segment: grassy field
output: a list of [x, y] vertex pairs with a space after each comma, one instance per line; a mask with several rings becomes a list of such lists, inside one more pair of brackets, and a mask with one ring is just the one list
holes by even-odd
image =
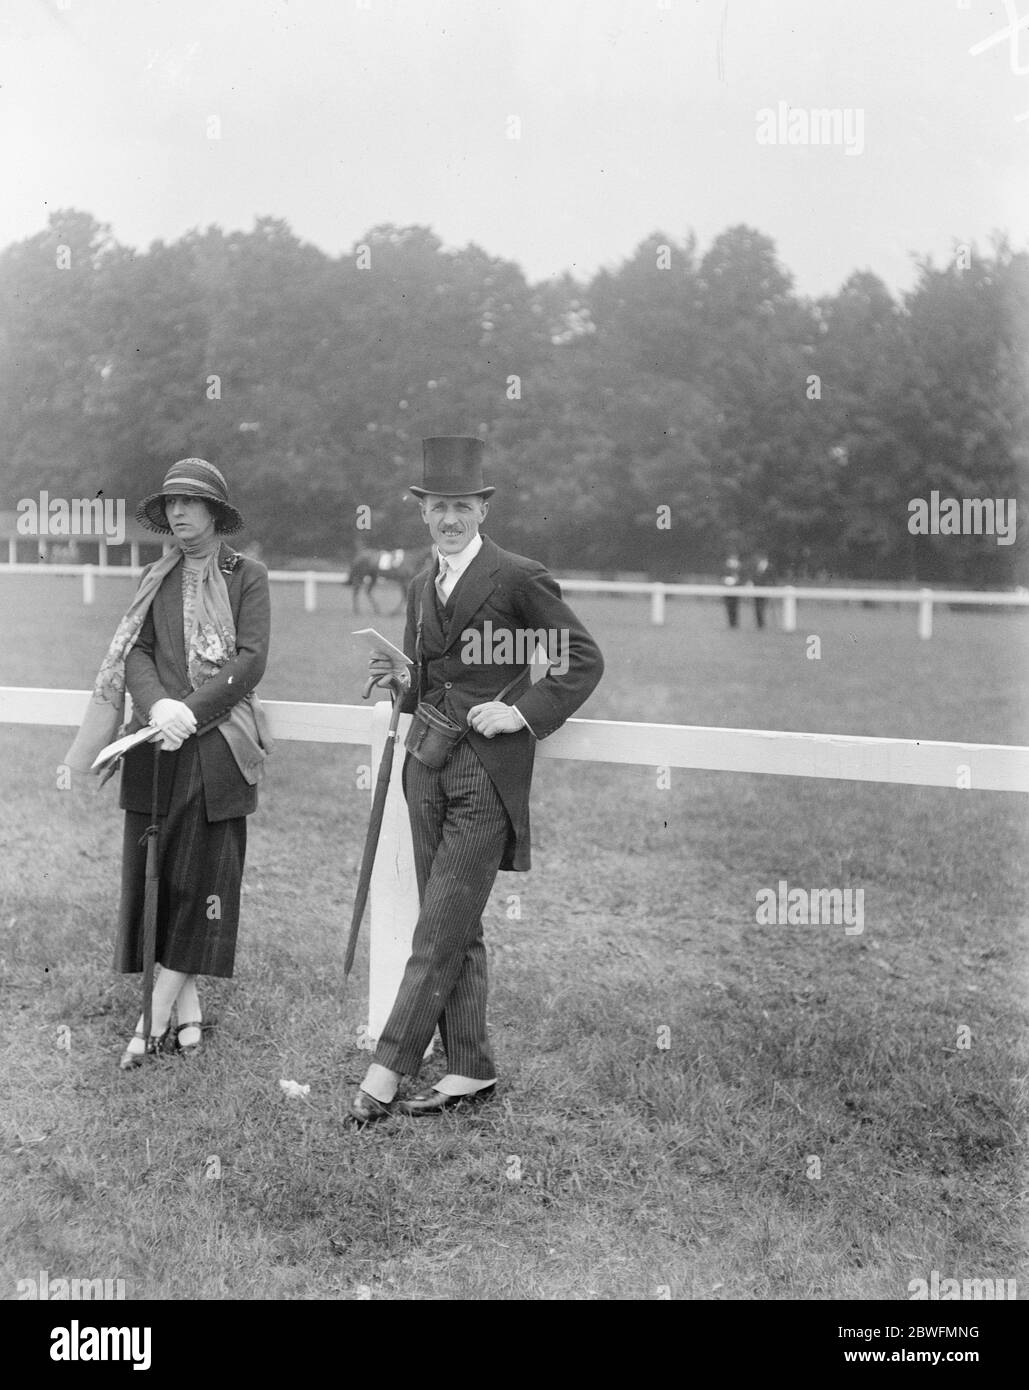
[[[116, 1061], [137, 1008], [137, 983], [109, 971], [121, 830], [115, 792], [61, 793], [53, 788], [68, 732], [0, 726], [0, 953], [4, 1095], [0, 1107], [0, 1294], [11, 1299], [22, 1277], [124, 1278], [128, 1298], [896, 1299], [916, 1277], [1022, 1277], [1020, 1135], [1025, 1093], [1025, 804], [1015, 795], [680, 771], [661, 789], [653, 769], [540, 761], [534, 788], [534, 871], [500, 876], [488, 910], [492, 1029], [502, 1076], [497, 1101], [471, 1114], [352, 1130], [343, 1117], [367, 1058], [354, 1044], [363, 1019], [360, 984], [340, 1006], [342, 951], [369, 804], [355, 777], [364, 749], [280, 744], [251, 834], [236, 978], [203, 991], [213, 1029], [203, 1057], [119, 1075]], [[669, 602], [667, 627], [649, 627], [645, 601], [580, 597], [575, 605], [604, 648], [608, 672], [584, 716], [1007, 743], [1027, 743], [1024, 617], [939, 612], [932, 642], [917, 641], [913, 611], [800, 604], [798, 633], [727, 629], [720, 604]], [[97, 606], [83, 609], [77, 580], [4, 578], [0, 596], [0, 684], [86, 688], [129, 591], [121, 580], [99, 580]], [[359, 702], [361, 659], [348, 647], [349, 594], [321, 589], [319, 613], [304, 615], [299, 588], [276, 588], [267, 698]], [[757, 925], [756, 894], [784, 877], [793, 886], [864, 889], [864, 928]], [[306, 1100], [284, 1098], [280, 1077], [311, 1085]], [[822, 660], [805, 659], [807, 634], [821, 636]], [[397, 639], [398, 619], [377, 624]]]

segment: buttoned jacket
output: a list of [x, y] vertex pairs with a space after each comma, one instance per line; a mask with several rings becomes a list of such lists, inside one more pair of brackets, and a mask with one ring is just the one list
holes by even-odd
[[[603, 675], [603, 658], [596, 643], [562, 597], [559, 585], [541, 563], [499, 548], [489, 537], [483, 536], [482, 548], [460, 578], [441, 614], [433, 589], [437, 563], [433, 557], [408, 587], [405, 652], [417, 665], [401, 709], [412, 713], [421, 699], [442, 708], [463, 729], [472, 706], [494, 699], [521, 670], [525, 675], [504, 699], [520, 711], [530, 728], [488, 739], [471, 729], [467, 739], [487, 771], [508, 812], [513, 828], [500, 868], [526, 871], [531, 866], [529, 800], [536, 741], [552, 734], [584, 703]], [[538, 634], [551, 659], [563, 671], [556, 675], [554, 667], [534, 685], [524, 662], [534, 646], [530, 633]]]

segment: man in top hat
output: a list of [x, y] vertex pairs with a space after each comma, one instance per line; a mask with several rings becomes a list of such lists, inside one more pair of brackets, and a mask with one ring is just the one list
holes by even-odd
[[[430, 1115], [492, 1096], [497, 1074], [486, 1026], [487, 971], [481, 916], [498, 870], [526, 871], [530, 866], [529, 794], [536, 741], [552, 733], [584, 703], [601, 678], [604, 662], [596, 643], [562, 598], [558, 584], [540, 563], [503, 550], [480, 532], [494, 488], [483, 483], [483, 441], [472, 437], [440, 437], [423, 440], [424, 484], [412, 488], [434, 543], [434, 552], [408, 589], [405, 653], [416, 663], [401, 708], [411, 714], [422, 701], [434, 706], [467, 732], [442, 768], [432, 769], [408, 755], [403, 780], [411, 824], [420, 907], [410, 955], [396, 1000], [350, 1113], [363, 1124], [397, 1111], [414, 1116]], [[416, 1074], [438, 1025], [449, 1071], [433, 1088], [397, 1102], [400, 1079]], [[551, 663], [544, 678], [532, 685], [529, 668], [538, 638]], [[372, 658], [370, 671], [383, 681], [396, 674], [386, 658]], [[503, 702], [495, 698], [514, 681]]]

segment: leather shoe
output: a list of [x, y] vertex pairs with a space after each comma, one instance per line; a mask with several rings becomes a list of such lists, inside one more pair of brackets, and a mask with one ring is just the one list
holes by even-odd
[[[124, 1071], [134, 1070], [142, 1066], [146, 1056], [160, 1057], [170, 1030], [166, 1028], [164, 1033], [159, 1035], [153, 1034], [146, 1041], [145, 1050], [136, 1051], [126, 1047], [119, 1062], [119, 1070]], [[132, 1037], [143, 1040], [143, 1033], [135, 1032]]]
[[[178, 1024], [174, 1031], [174, 1036], [168, 1040], [170, 1044], [170, 1050], [185, 1058], [193, 1057], [200, 1052], [203, 1031], [211, 1026], [198, 1021], [193, 1021]], [[191, 1029], [197, 1031], [198, 1035], [195, 1043], [182, 1044], [180, 1033]]]
[[421, 1092], [398, 1102], [398, 1110], [403, 1114], [414, 1117], [438, 1114], [445, 1110], [463, 1105], [474, 1105], [489, 1099], [495, 1093], [495, 1083], [472, 1093], [460, 1095], [449, 1095], [435, 1089]]
[[364, 1091], [359, 1089], [350, 1107], [350, 1116], [359, 1123], [363, 1125], [381, 1120], [390, 1116], [392, 1112], [392, 1102], [383, 1103]]

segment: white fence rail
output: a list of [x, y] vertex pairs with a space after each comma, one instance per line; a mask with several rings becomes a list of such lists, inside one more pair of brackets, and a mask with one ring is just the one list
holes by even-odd
[[[91, 606], [95, 601], [95, 579], [111, 577], [139, 579], [143, 567], [134, 565], [120, 566], [64, 563], [28, 564], [0, 563], [0, 574], [82, 576], [82, 602]], [[347, 585], [349, 581], [348, 574], [331, 572], [271, 570], [269, 576], [270, 581], [300, 583], [304, 584], [304, 603], [306, 612], [317, 611], [317, 584]]]
[[[789, 633], [797, 630], [797, 605], [799, 601], [917, 604], [917, 631], [921, 639], [932, 637], [934, 604], [1022, 608], [1029, 607], [1029, 590], [972, 592], [967, 590], [909, 589], [879, 589], [742, 585], [734, 587], [696, 583], [678, 584], [644, 581], [609, 581], [589, 579], [560, 579], [560, 585], [567, 592], [636, 594], [649, 596], [651, 624], [664, 625], [667, 597], [675, 596], [726, 599], [781, 599], [781, 629]], [[80, 564], [25, 564], [0, 563], [0, 574], [81, 575], [83, 604], [94, 604], [96, 577], [139, 577], [141, 567]], [[348, 585], [348, 574], [335, 572], [271, 570], [268, 575], [272, 582], [303, 583], [305, 611], [316, 612], [318, 584]], [[381, 578], [389, 579], [388, 571]]]
[[[539, 757], [672, 768], [687, 768], [995, 791], [1029, 793], [1029, 747], [577, 719], [572, 719], [536, 749]], [[403, 717], [370, 893], [369, 1039], [377, 1038], [391, 1007], [406, 963], [418, 907], [409, 828], [399, 780], [408, 715]], [[384, 748], [390, 708], [388, 702], [359, 706], [267, 701], [271, 733], [280, 741], [371, 745], [370, 769], [376, 770]], [[87, 691], [0, 687], [0, 724], [77, 727], [90, 697]]]
[[783, 631], [794, 632], [797, 628], [797, 605], [800, 600], [839, 602], [901, 603], [915, 604], [918, 608], [918, 636], [924, 639], [932, 637], [934, 605], [940, 603], [962, 605], [1008, 607], [1029, 607], [1029, 591], [1014, 592], [917, 589], [878, 589], [748, 585], [728, 586], [717, 584], [676, 584], [566, 579], [560, 581], [563, 590], [570, 592], [603, 592], [648, 593], [651, 599], [651, 621], [655, 626], [665, 623], [665, 598], [676, 595], [694, 598], [782, 599], [781, 624]]

